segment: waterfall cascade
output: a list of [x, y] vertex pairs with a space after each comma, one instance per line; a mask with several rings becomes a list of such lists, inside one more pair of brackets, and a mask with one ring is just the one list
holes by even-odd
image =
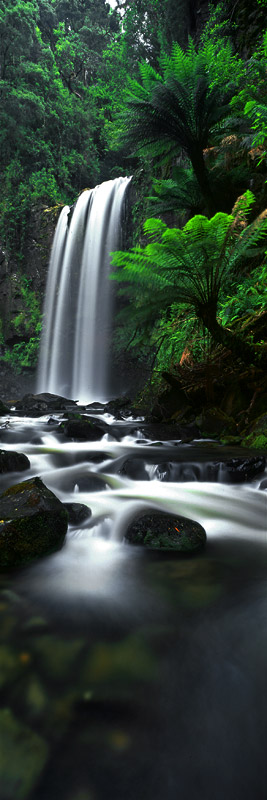
[[66, 395], [81, 402], [102, 401], [108, 399], [109, 391], [107, 373], [111, 334], [111, 312], [112, 298], [111, 287], [108, 277], [110, 262], [110, 253], [121, 245], [121, 222], [126, 190], [131, 178], [118, 178], [104, 183], [92, 190], [86, 190], [77, 199], [69, 225], [68, 218], [70, 209], [67, 205], [61, 213], [56, 230], [51, 255], [48, 277], [44, 313], [44, 327], [42, 336], [38, 372], [38, 392], [44, 391]]

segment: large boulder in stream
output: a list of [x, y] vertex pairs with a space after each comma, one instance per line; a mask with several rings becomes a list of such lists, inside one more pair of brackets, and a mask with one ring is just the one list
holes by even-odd
[[16, 402], [15, 406], [16, 412], [23, 416], [38, 417], [50, 413], [68, 410], [71, 407], [75, 407], [78, 402], [60, 396], [49, 393], [29, 394], [24, 395], [22, 399]]
[[0, 474], [11, 472], [17, 472], [24, 471], [30, 468], [30, 462], [28, 458], [25, 454], [11, 451], [0, 450]]
[[93, 418], [77, 414], [74, 418], [69, 418], [66, 422], [61, 423], [60, 428], [66, 437], [71, 438], [75, 440], [94, 441], [101, 439], [108, 430], [108, 426], [104, 423], [100, 425], [95, 422]]
[[23, 565], [37, 558], [50, 554], [62, 546], [68, 525], [68, 513], [58, 498], [45, 486], [40, 478], [36, 477], [11, 487], [0, 496], [0, 567], [9, 569]]
[[125, 540], [131, 544], [136, 545], [141, 545], [150, 550], [187, 555], [196, 553], [204, 547], [206, 543], [206, 533], [203, 527], [197, 522], [178, 516], [161, 512], [153, 511], [144, 513], [132, 521], [128, 527], [125, 534]]

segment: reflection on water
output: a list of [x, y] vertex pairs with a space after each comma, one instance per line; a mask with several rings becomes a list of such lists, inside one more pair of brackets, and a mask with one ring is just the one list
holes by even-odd
[[[0, 690], [3, 710], [0, 714], [0, 736], [6, 763], [1, 800], [146, 800], [264, 800], [266, 793], [266, 624], [267, 614], [266, 569], [266, 492], [257, 490], [260, 481], [236, 486], [208, 483], [165, 483], [155, 480], [135, 482], [123, 474], [124, 460], [143, 447], [127, 434], [127, 440], [111, 441], [68, 443], [54, 431], [49, 433], [47, 421], [12, 421], [10, 438], [3, 446], [30, 454], [31, 472], [8, 476], [9, 484], [38, 473], [62, 500], [88, 503], [93, 515], [81, 528], [70, 527], [63, 550], [9, 577], [2, 576], [0, 607], [2, 621], [0, 649]], [[197, 557], [180, 559], [145, 553], [120, 542], [126, 521], [146, 505], [183, 512], [201, 522], [209, 533], [206, 551]], [[103, 486], [92, 491], [79, 489], [80, 477], [98, 476]], [[164, 461], [170, 458], [170, 443], [164, 450]], [[31, 442], [38, 435], [39, 443]]]

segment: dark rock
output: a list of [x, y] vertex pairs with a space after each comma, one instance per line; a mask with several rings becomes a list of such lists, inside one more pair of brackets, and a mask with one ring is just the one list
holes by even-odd
[[106, 430], [106, 426], [102, 428], [88, 417], [82, 417], [79, 419], [70, 419], [62, 423], [60, 427], [64, 433], [67, 437], [79, 440], [95, 441], [102, 438]]
[[194, 553], [203, 548], [206, 542], [206, 533], [203, 527], [199, 523], [174, 515], [166, 514], [162, 512], [150, 511], [141, 515], [130, 524], [125, 534], [125, 540], [131, 544], [137, 545], [141, 545], [148, 549], [185, 554]]
[[0, 473], [2, 474], [8, 472], [18, 472], [23, 471], [30, 468], [30, 462], [27, 456], [21, 453], [10, 451], [0, 450]]
[[205, 410], [196, 418], [196, 422], [203, 436], [214, 436], [218, 437], [222, 434], [235, 434], [237, 426], [233, 418], [228, 416], [225, 412], [218, 408], [214, 407]]
[[267, 478], [266, 478], [262, 480], [259, 486], [260, 491], [261, 490], [263, 490], [267, 489]]
[[0, 415], [5, 415], [10, 413], [10, 409], [0, 400]]
[[155, 423], [148, 421], [140, 424], [139, 428], [142, 434], [152, 439], [154, 441], [166, 441], [177, 440], [185, 442], [200, 438], [200, 434], [199, 429], [195, 423], [191, 423], [183, 425], [179, 425], [175, 423]]
[[267, 451], [267, 412], [255, 419], [247, 431], [245, 431], [242, 443], [243, 446], [252, 447], [260, 450]]
[[44, 739], [37, 733], [31, 729], [14, 716], [12, 712], [9, 708], [3, 708], [0, 712], [1, 767], [1, 782], [2, 788], [1, 797], [5, 800], [11, 800], [11, 798], [16, 798], [16, 800], [24, 800], [31, 795], [40, 778], [49, 756], [48, 746]]
[[11, 568], [23, 565], [39, 557], [44, 556], [60, 548], [63, 543], [68, 524], [68, 514], [62, 503], [43, 483], [40, 478], [36, 477], [11, 487], [0, 496], [0, 565], [5, 568]]
[[81, 524], [91, 516], [91, 511], [86, 505], [79, 503], [64, 503], [64, 508], [67, 510], [69, 518], [69, 523], [76, 526]]
[[64, 411], [70, 406], [76, 406], [77, 401], [75, 401], [56, 395], [48, 393], [42, 393], [38, 394], [27, 394], [19, 401], [15, 405], [16, 410], [23, 415], [35, 417], [50, 413], [53, 411]]
[[264, 456], [255, 456], [253, 457], [244, 459], [240, 458], [233, 458], [220, 465], [220, 480], [233, 483], [238, 483], [251, 480], [265, 471], [266, 460]]

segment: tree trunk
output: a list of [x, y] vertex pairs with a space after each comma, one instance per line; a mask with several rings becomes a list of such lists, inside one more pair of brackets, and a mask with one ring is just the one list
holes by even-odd
[[225, 327], [222, 327], [218, 322], [215, 315], [210, 313], [208, 308], [202, 308], [199, 314], [203, 324], [212, 336], [215, 342], [223, 346], [231, 351], [236, 359], [242, 360], [244, 364], [248, 365], [255, 364], [262, 367], [266, 363], [267, 355], [262, 353], [255, 345], [251, 344]]
[[212, 217], [217, 210], [214, 199], [210, 184], [209, 174], [204, 161], [203, 152], [201, 148], [197, 150], [191, 151], [188, 155], [191, 161], [192, 167], [197, 181], [202, 194], [206, 203], [208, 215]]

